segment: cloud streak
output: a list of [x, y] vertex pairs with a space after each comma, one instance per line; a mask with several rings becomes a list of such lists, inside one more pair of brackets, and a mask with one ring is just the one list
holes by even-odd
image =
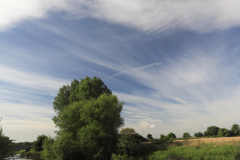
[[33, 0], [30, 2], [26, 0], [19, 0], [17, 6], [14, 0], [7, 1], [0, 1], [0, 14], [1, 18], [0, 23], [0, 30], [3, 31], [18, 25], [27, 20], [47, 18], [52, 13], [63, 11], [68, 14], [71, 18], [78, 18], [91, 17], [107, 21], [113, 23], [121, 24], [125, 26], [136, 28], [144, 32], [152, 33], [155, 32], [162, 32], [168, 30], [188, 30], [196, 32], [208, 32], [216, 30], [223, 30], [240, 26], [240, 13], [239, 9], [240, 5], [239, 1], [235, 0], [228, 2], [224, 0], [201, 0], [203, 1], [189, 0], [180, 1], [170, 0], [166, 1], [162, 0], [157, 1], [153, 0], [146, 1], [142, 0], [134, 0], [130, 1], [126, 0], [117, 0], [113, 1], [109, 0], [95, 0], [91, 1], [83, 0], [55, 0], [51, 1], [43, 0]]

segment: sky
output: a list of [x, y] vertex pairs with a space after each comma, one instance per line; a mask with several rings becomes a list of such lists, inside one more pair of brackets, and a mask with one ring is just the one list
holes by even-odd
[[52, 119], [55, 114], [52, 103], [60, 88], [75, 79], [81, 80], [87, 76], [92, 77], [96, 76], [102, 79], [107, 86], [119, 100], [125, 102], [121, 114], [125, 122], [123, 128], [127, 127], [134, 128], [136, 132], [145, 137], [150, 133], [155, 138], [159, 138], [161, 133], [165, 135], [171, 132], [175, 133], [177, 137], [182, 137], [184, 132], [189, 132], [192, 137], [197, 132], [204, 132], [208, 127], [213, 125], [223, 128], [230, 129], [233, 124], [240, 124], [240, 53], [240, 2], [236, 0], [147, 0], [47, 0], [0, 0], [0, 117], [4, 117], [1, 122], [4, 134], [17, 142], [34, 141], [38, 136], [43, 134], [54, 137], [56, 129]]

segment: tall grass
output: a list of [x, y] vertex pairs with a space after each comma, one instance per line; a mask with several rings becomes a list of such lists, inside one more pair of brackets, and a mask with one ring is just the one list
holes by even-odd
[[233, 140], [232, 142], [226, 142], [222, 141], [222, 142], [201, 143], [200, 141], [192, 142], [185, 143], [179, 146], [172, 144], [172, 146], [168, 146], [166, 151], [157, 151], [152, 154], [152, 155], [148, 156], [148, 159], [171, 160], [177, 160], [175, 159], [182, 160], [231, 160], [240, 159], [240, 143], [239, 141], [237, 142]]

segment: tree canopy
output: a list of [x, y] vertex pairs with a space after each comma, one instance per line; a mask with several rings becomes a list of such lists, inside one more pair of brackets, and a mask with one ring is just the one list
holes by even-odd
[[231, 132], [227, 129], [226, 128], [222, 128], [218, 130], [218, 136], [222, 137], [226, 137], [231, 136]]
[[86, 77], [80, 81], [79, 82], [76, 78], [72, 81], [70, 86], [67, 84], [60, 88], [58, 94], [57, 92], [57, 96], [55, 96], [53, 104], [53, 107], [56, 113], [58, 113], [71, 103], [78, 102], [84, 100], [88, 100], [92, 98], [96, 98], [105, 93], [108, 95], [111, 95], [112, 93], [113, 92], [109, 89], [107, 87], [104, 83], [100, 78], [96, 77], [91, 78], [87, 76], [88, 77]]
[[240, 134], [240, 128], [238, 124], [233, 124], [230, 131], [231, 132], [233, 136], [239, 136]]
[[147, 139], [153, 139], [152, 135], [150, 134], [148, 134], [147, 137]]
[[171, 139], [177, 138], [176, 137], [176, 135], [175, 134], [171, 132], [172, 133], [170, 133], [166, 136], [169, 137]]
[[69, 152], [69, 148], [74, 148], [70, 150], [79, 150], [78, 155], [85, 159], [94, 158], [90, 156], [94, 156], [99, 158], [109, 156], [112, 154], [112, 150], [117, 143], [118, 133], [118, 128], [123, 125], [123, 120], [120, 115], [122, 108], [124, 103], [118, 101], [116, 96], [104, 94], [99, 97], [100, 98], [88, 100], [84, 100], [80, 102], [76, 102], [70, 105], [63, 111], [59, 114], [61, 120], [58, 125], [61, 130], [60, 131], [61, 138], [58, 138], [55, 143], [58, 143], [61, 147], [57, 150], [61, 150], [61, 154], [67, 151], [61, 148], [65, 148], [68, 149], [67, 153], [73, 155]]
[[67, 84], [60, 88], [58, 93], [57, 94], [54, 99], [53, 106], [54, 110], [57, 114], [57, 116], [54, 116], [53, 120], [57, 127], [58, 125], [59, 120], [60, 122], [59, 116], [58, 116], [60, 112], [64, 110], [68, 105], [74, 103], [74, 102], [78, 102], [86, 100], [95, 99], [101, 95], [105, 93], [108, 95], [111, 95], [112, 93], [113, 92], [109, 89], [107, 87], [104, 83], [100, 78], [96, 77], [91, 78], [87, 76], [88, 77], [86, 77], [80, 81], [79, 81], [75, 79], [72, 81], [70, 86]]
[[214, 126], [210, 126], [206, 129], [208, 130], [204, 132], [204, 135], [207, 136], [211, 136], [218, 135], [218, 130], [221, 128]]
[[132, 128], [123, 128], [120, 132], [120, 134], [126, 136], [124, 137], [129, 138], [133, 137], [134, 134], [136, 134], [135, 130]]
[[111, 156], [114, 150], [116, 150], [119, 136], [118, 130], [124, 123], [123, 119], [120, 114], [123, 108], [124, 102], [119, 101], [115, 95], [112, 95], [112, 93], [102, 81], [100, 78], [95, 77], [91, 78], [87, 77], [79, 82], [77, 79], [73, 80], [70, 86], [68, 85], [61, 87], [53, 103], [53, 107], [57, 114], [53, 119], [55, 126], [59, 128], [58, 135], [54, 140], [50, 138], [45, 140], [43, 146], [46, 150], [43, 151], [45, 158], [50, 159], [104, 159]]
[[203, 137], [204, 136], [203, 133], [199, 132], [197, 133], [196, 134], [195, 132], [194, 137]]
[[38, 139], [33, 143], [33, 149], [36, 151], [42, 151], [43, 149], [43, 147], [42, 147], [44, 140], [48, 137], [45, 135], [40, 135], [36, 138]]
[[187, 132], [186, 131], [183, 135], [183, 139], [184, 138], [190, 137], [190, 134]]

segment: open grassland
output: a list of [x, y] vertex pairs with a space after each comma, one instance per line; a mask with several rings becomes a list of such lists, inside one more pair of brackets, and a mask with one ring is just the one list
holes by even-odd
[[182, 140], [177, 142], [175, 141], [171, 143], [166, 143], [165, 145], [167, 146], [165, 150], [161, 150], [153, 152], [154, 153], [147, 158], [150, 160], [203, 160], [233, 160], [240, 159], [240, 138], [238, 137], [228, 137], [226, 138], [204, 138], [193, 141], [192, 140], [182, 141]]
[[181, 143], [188, 142], [192, 142], [199, 141], [203, 143], [204, 141], [204, 143], [219, 142], [230, 142], [234, 140], [235, 141], [240, 141], [240, 137], [223, 137], [207, 138], [203, 137], [201, 138], [193, 138], [185, 140], [173, 140], [173, 142], [183, 142]]

